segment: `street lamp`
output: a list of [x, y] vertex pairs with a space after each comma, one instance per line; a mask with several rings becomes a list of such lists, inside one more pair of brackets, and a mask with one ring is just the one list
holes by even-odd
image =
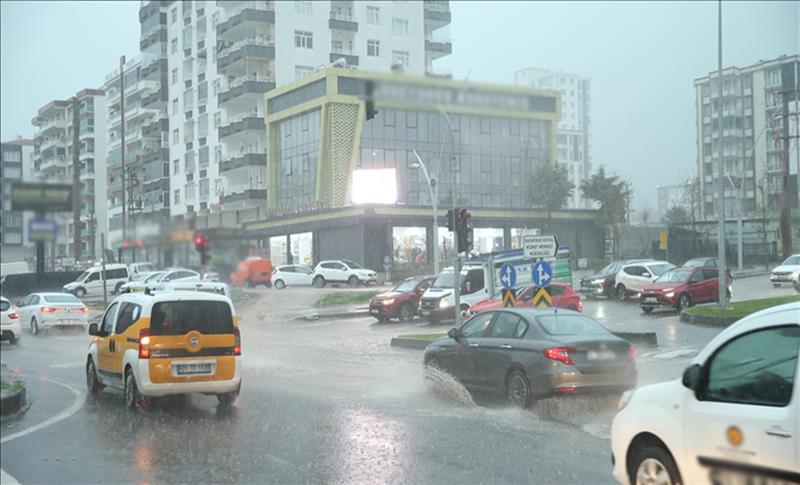
[[421, 168], [428, 184], [432, 202], [434, 251], [433, 257], [434, 267], [434, 273], [439, 274], [439, 249], [438, 226], [438, 191], [436, 179], [431, 179], [425, 165], [415, 149], [411, 149], [418, 162], [416, 162], [411, 164], [411, 168], [416, 169]]

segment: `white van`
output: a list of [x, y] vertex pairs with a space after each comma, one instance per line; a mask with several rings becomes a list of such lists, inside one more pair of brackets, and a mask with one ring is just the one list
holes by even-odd
[[0, 263], [0, 276], [4, 277], [7, 276], [17, 274], [30, 273], [32, 272], [30, 266], [27, 262], [23, 261], [17, 262]]
[[128, 267], [129, 274], [132, 279], [136, 277], [143, 274], [148, 274], [157, 271], [155, 264], [144, 262], [139, 263], [131, 263]]
[[[93, 297], [102, 297], [103, 293], [103, 281], [102, 276], [103, 270], [102, 266], [98, 265], [84, 271], [76, 280], [63, 286], [63, 291], [73, 294], [79, 298], [86, 296]], [[108, 291], [115, 294], [120, 292], [121, 286], [129, 281], [129, 274], [128, 267], [124, 264], [110, 264], [105, 266], [106, 283], [106, 287]]]

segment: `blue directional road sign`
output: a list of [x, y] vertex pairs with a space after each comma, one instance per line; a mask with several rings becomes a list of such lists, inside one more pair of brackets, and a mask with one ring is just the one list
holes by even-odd
[[545, 287], [549, 285], [552, 279], [552, 267], [548, 262], [544, 261], [539, 261], [534, 264], [532, 271], [533, 283], [538, 287]]
[[516, 268], [511, 264], [507, 263], [502, 265], [500, 269], [500, 280], [503, 287], [508, 289], [513, 288], [516, 284]]
[[34, 241], [55, 242], [58, 228], [57, 223], [53, 220], [43, 219], [32, 219], [28, 221], [28, 235], [29, 240]]

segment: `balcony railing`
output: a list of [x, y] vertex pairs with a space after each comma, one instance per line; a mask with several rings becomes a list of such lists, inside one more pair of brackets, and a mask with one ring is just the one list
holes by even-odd
[[262, 46], [269, 47], [274, 47], [274, 41], [271, 37], [257, 36], [252, 38], [243, 39], [226, 48], [219, 51], [218, 54], [218, 58], [222, 58], [246, 45]]

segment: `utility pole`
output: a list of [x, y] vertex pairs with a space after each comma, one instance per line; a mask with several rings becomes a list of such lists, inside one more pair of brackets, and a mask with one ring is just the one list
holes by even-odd
[[788, 199], [790, 166], [789, 153], [789, 143], [790, 139], [789, 134], [789, 93], [787, 83], [783, 83], [783, 78], [782, 81], [783, 86], [782, 95], [783, 123], [782, 126], [783, 135], [782, 146], [782, 166], [781, 181], [780, 202], [781, 207], [780, 224], [782, 255], [784, 259], [791, 255], [792, 243], [792, 236], [789, 221], [789, 204]]
[[[125, 57], [124, 55], [120, 57], [119, 77], [120, 87], [120, 116], [121, 144], [120, 148], [121, 162], [121, 182], [122, 192], [121, 196], [122, 214], [122, 235], [123, 241], [127, 241], [126, 220], [126, 213], [127, 209], [126, 198], [126, 179], [127, 177], [125, 159], [125, 105], [124, 107], [125, 98], [124, 71]], [[122, 262], [121, 256], [119, 261]]]
[[80, 166], [80, 102], [76, 95], [72, 100], [72, 109], [73, 113], [72, 126], [73, 161], [72, 168], [73, 200], [73, 236], [74, 256], [76, 263], [81, 259], [81, 229], [80, 225], [81, 197]]
[[726, 273], [725, 214], [724, 179], [725, 175], [723, 133], [723, 75], [722, 52], [722, 0], [718, 0], [718, 82], [719, 106], [718, 110], [719, 158], [718, 190], [719, 200], [718, 208], [719, 222], [718, 247], [718, 297], [719, 307], [724, 309], [727, 304], [727, 282]]

